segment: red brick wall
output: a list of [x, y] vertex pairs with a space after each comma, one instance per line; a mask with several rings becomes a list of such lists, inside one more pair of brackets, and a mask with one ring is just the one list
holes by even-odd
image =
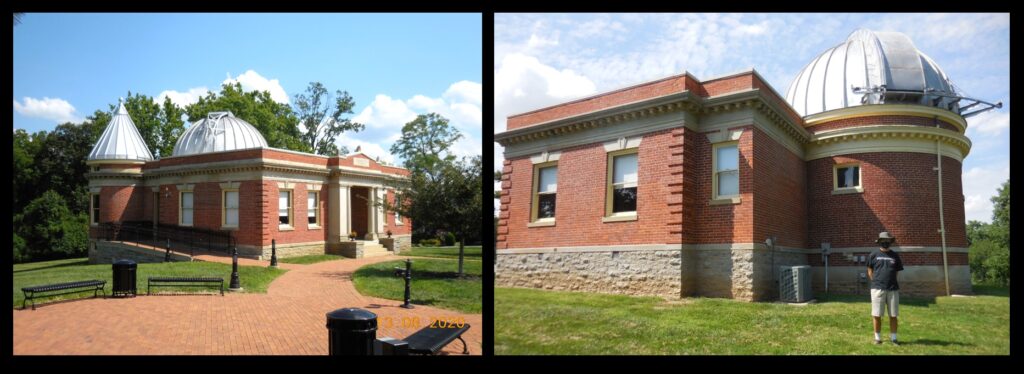
[[607, 156], [602, 142], [563, 149], [558, 164], [558, 191], [556, 209], [556, 227], [527, 227], [530, 217], [533, 165], [528, 157], [513, 159], [505, 169], [509, 176], [501, 200], [507, 204], [500, 213], [499, 248], [510, 248], [623, 244], [679, 243], [679, 235], [670, 233], [671, 223], [679, 225], [679, 215], [668, 204], [674, 199], [679, 200], [678, 194], [670, 194], [671, 183], [679, 183], [680, 175], [672, 173], [681, 167], [682, 159], [668, 146], [681, 142], [680, 136], [673, 136], [673, 130], [664, 130], [644, 135], [638, 153], [639, 179], [637, 208], [638, 220], [632, 221], [602, 223], [605, 211], [607, 167]]
[[[397, 225], [395, 218], [395, 212], [388, 210], [385, 213], [385, 229], [391, 231], [393, 235], [407, 235], [411, 233], [412, 221], [407, 217], [402, 217], [402, 225]], [[388, 188], [386, 197], [388, 204], [394, 204], [395, 192]]]
[[731, 130], [742, 130], [738, 145], [739, 155], [739, 189], [741, 201], [739, 204], [709, 205], [712, 195], [712, 156], [713, 148], [705, 133], [693, 133], [694, 158], [692, 168], [685, 173], [694, 177], [696, 189], [691, 190], [694, 197], [693, 205], [694, 221], [688, 224], [696, 227], [690, 238], [684, 238], [684, 243], [695, 244], [746, 243], [753, 241], [753, 217], [754, 197], [752, 168], [753, 146], [753, 138], [752, 125], [728, 128]]
[[[263, 188], [267, 191], [268, 203], [265, 212], [268, 216], [268, 231], [271, 237], [265, 239], [264, 245], [269, 245], [272, 238], [279, 244], [313, 242], [318, 241], [326, 241], [326, 224], [317, 229], [310, 229], [307, 220], [307, 189], [305, 183], [295, 183], [292, 192], [292, 224], [293, 230], [280, 231], [278, 216], [279, 200], [278, 196], [280, 191], [276, 181], [264, 181]], [[326, 207], [327, 189], [322, 189], [319, 193], [321, 203], [320, 216], [324, 217], [326, 213]]]
[[100, 223], [109, 222], [134, 221], [145, 219], [143, 213], [145, 198], [142, 187], [126, 186], [106, 186], [101, 188], [100, 197]]
[[562, 104], [508, 117], [507, 129], [511, 130], [536, 124], [624, 104], [685, 91], [689, 78], [683, 74], [645, 83]]
[[[359, 155], [348, 158], [334, 157], [328, 158], [312, 155], [299, 154], [270, 149], [260, 149], [247, 149], [209, 154], [202, 154], [179, 157], [168, 158], [146, 163], [144, 169], [181, 165], [264, 158], [292, 162], [304, 163], [312, 166], [326, 168], [330, 166], [348, 166], [379, 171], [390, 174], [401, 175], [408, 175], [409, 171], [401, 168], [381, 165], [365, 156]], [[366, 158], [370, 160], [370, 167], [365, 167], [354, 166], [352, 158]]]
[[[814, 133], [868, 125], [903, 125], [929, 127], [936, 127], [933, 118], [915, 116], [899, 115], [878, 115], [843, 119], [821, 123], [807, 128], [807, 130]], [[936, 121], [941, 128], [959, 133], [957, 127], [940, 119]]]
[[[913, 246], [940, 246], [937, 188], [936, 172], [932, 170], [936, 162], [936, 156], [922, 153], [892, 152], [854, 154], [807, 161], [809, 225], [809, 247], [818, 247], [822, 241], [829, 241], [833, 247], [872, 247], [880, 231], [888, 231], [897, 238], [898, 245]], [[943, 156], [943, 183], [945, 219], [947, 234], [947, 246], [967, 247], [961, 179], [961, 164], [955, 160]], [[832, 195], [834, 163], [861, 162], [863, 193]]]
[[761, 242], [769, 236], [773, 235], [777, 237], [779, 245], [784, 246], [803, 248], [807, 241], [807, 212], [805, 163], [801, 158], [757, 128], [751, 127], [753, 136], [754, 210], [754, 229], [753, 238], [755, 242]]

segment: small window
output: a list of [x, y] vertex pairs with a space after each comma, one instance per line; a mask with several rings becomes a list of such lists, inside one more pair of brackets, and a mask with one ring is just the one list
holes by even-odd
[[309, 226], [318, 226], [318, 192], [314, 191], [309, 191], [311, 192], [307, 192], [307, 217]]
[[224, 219], [222, 223], [223, 226], [232, 227], [238, 227], [239, 199], [239, 192], [234, 190], [229, 190], [224, 192], [223, 206], [224, 214]]
[[714, 166], [715, 198], [731, 197], [739, 195], [738, 143], [726, 144], [715, 147], [714, 156]]
[[860, 186], [860, 179], [859, 166], [849, 166], [845, 167], [838, 167], [836, 170], [837, 188], [854, 188]]
[[92, 206], [91, 207], [91, 223], [95, 224], [99, 224], [100, 200], [100, 194], [92, 194], [91, 201]]
[[194, 197], [192, 192], [181, 192], [180, 207], [180, 226], [192, 226], [193, 224]]
[[291, 190], [284, 190], [279, 192], [279, 225], [283, 226], [287, 226], [291, 225]]
[[535, 219], [544, 219], [548, 218], [552, 219], [555, 217], [557, 184], [557, 166], [551, 166], [547, 167], [539, 167], [537, 170], [536, 195], [534, 200], [536, 205], [535, 212]]
[[609, 187], [608, 185], [611, 207], [610, 214], [623, 213], [635, 213], [637, 204], [638, 156], [634, 149], [632, 153], [610, 154], [609, 159], [610, 174]]

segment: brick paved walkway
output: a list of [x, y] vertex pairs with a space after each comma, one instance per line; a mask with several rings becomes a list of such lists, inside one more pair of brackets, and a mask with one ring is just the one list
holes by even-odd
[[[13, 353], [17, 355], [81, 355], [85, 354], [144, 355], [327, 355], [328, 346], [325, 314], [340, 307], [360, 307], [378, 314], [378, 338], [387, 336], [402, 338], [425, 326], [431, 318], [462, 318], [473, 327], [463, 335], [472, 355], [482, 354], [481, 314], [467, 314], [419, 305], [410, 310], [398, 307], [402, 302], [359, 295], [350, 281], [352, 272], [363, 265], [406, 258], [397, 255], [364, 259], [333, 261], [308, 265], [280, 264], [290, 270], [270, 284], [267, 294], [228, 293], [224, 295], [182, 295], [142, 296], [126, 299], [87, 299], [37, 306], [37, 310], [14, 310]], [[462, 343], [457, 340], [446, 347], [445, 353], [462, 354]], [[230, 257], [196, 256], [207, 261], [230, 262]], [[266, 265], [267, 261], [239, 260], [242, 265]]]

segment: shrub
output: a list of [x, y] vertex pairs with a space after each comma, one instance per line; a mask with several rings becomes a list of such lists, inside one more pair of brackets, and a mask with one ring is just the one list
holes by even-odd
[[439, 242], [443, 243], [444, 246], [451, 246], [455, 245], [456, 239], [455, 235], [451, 232], [447, 232], [443, 234], [439, 237]]
[[23, 259], [32, 261], [77, 257], [87, 255], [88, 237], [88, 223], [86, 214], [74, 215], [68, 210], [62, 197], [50, 189], [28, 204], [21, 215], [14, 216], [14, 230], [24, 241], [20, 254]]
[[440, 241], [437, 239], [422, 239], [424, 240], [420, 240], [419, 245], [422, 247], [435, 247], [440, 245]]
[[26, 256], [25, 249], [26, 245], [24, 239], [17, 234], [13, 234], [13, 249], [14, 261], [17, 263], [25, 262], [30, 259]]

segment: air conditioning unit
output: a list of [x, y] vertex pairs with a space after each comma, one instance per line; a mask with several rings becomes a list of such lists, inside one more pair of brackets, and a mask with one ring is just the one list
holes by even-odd
[[801, 265], [803, 266], [782, 266], [779, 270], [779, 280], [780, 300], [784, 302], [806, 302], [812, 298], [811, 281], [811, 266]]

